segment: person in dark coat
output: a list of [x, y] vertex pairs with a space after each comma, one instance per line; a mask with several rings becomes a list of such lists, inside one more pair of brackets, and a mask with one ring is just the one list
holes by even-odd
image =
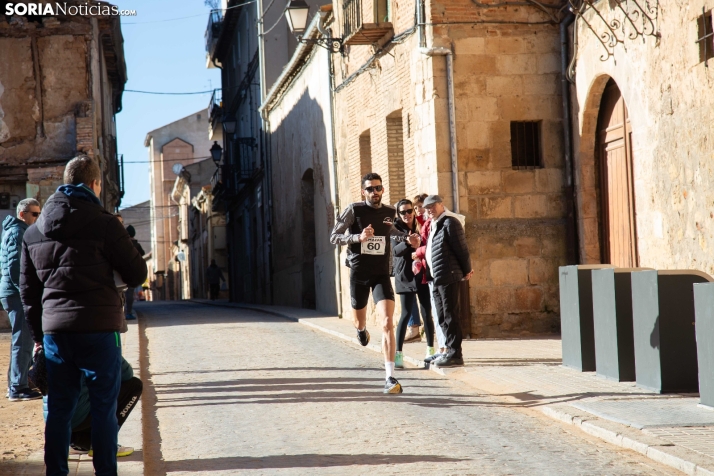
[[117, 474], [118, 425], [116, 412], [121, 380], [121, 345], [119, 332], [124, 324], [122, 301], [114, 280], [114, 270], [128, 286], [137, 287], [145, 281], [147, 274], [146, 264], [118, 219], [105, 209], [98, 198], [101, 192], [101, 172], [95, 159], [80, 155], [69, 162], [64, 170], [64, 184], [47, 201], [43, 212], [36, 224], [28, 228], [23, 238], [20, 284], [20, 290], [26, 317], [34, 339], [44, 350], [48, 384], [48, 412], [45, 430], [45, 460], [47, 475], [67, 474], [72, 415], [80, 394], [81, 376], [85, 377], [91, 403], [93, 463], [96, 475]]
[[[431, 310], [430, 294], [428, 284], [422, 282], [424, 269], [415, 275], [412, 268], [412, 255], [416, 250], [407, 242], [398, 242], [392, 239], [393, 265], [396, 293], [399, 295], [402, 309], [396, 332], [396, 344], [395, 367], [403, 367], [403, 346], [408, 325], [410, 319], [418, 297], [422, 315], [424, 320], [425, 332], [427, 340], [427, 356], [434, 354], [434, 346], [433, 342], [434, 332]], [[397, 212], [398, 216], [394, 226], [400, 231], [409, 235], [418, 233], [418, 227], [414, 207], [411, 201], [407, 199], [401, 199], [397, 204]]]
[[22, 244], [23, 237], [26, 229], [38, 219], [41, 211], [39, 202], [31, 197], [19, 202], [16, 209], [17, 218], [10, 215], [6, 217], [2, 224], [3, 232], [0, 248], [0, 302], [7, 313], [10, 321], [12, 331], [10, 365], [8, 371], [8, 390], [7, 397], [11, 402], [26, 401], [41, 398], [41, 394], [30, 388], [28, 381], [28, 374], [32, 361], [33, 342], [31, 334], [26, 322], [19, 289], [20, 267]]
[[439, 322], [445, 334], [447, 350], [445, 354], [432, 362], [441, 367], [463, 365], [461, 325], [459, 319], [460, 281], [470, 279], [473, 274], [464, 229], [459, 220], [451, 214], [445, 212], [441, 197], [437, 195], [430, 195], [423, 202], [431, 221], [429, 238], [426, 247], [426, 259], [433, 284], [433, 295]]
[[225, 282], [225, 279], [221, 270], [217, 265], [215, 259], [212, 259], [210, 264], [206, 271], [206, 275], [209, 286], [209, 292], [211, 300], [215, 300], [218, 296], [220, 289], [220, 285], [221, 281]]
[[[133, 308], [135, 289], [137, 289], [129, 286], [125, 292], [125, 318], [128, 320], [133, 320], [137, 318], [133, 314]], [[143, 258], [144, 254], [145, 256], [145, 252], [139, 242], [135, 238], [136, 233], [135, 228], [131, 225], [126, 226], [126, 230], [130, 237], [132, 243]]]

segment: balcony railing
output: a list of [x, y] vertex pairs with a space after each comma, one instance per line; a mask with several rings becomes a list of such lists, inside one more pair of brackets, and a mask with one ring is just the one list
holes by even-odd
[[370, 45], [375, 43], [388, 34], [393, 34], [393, 27], [390, 21], [389, 0], [345, 0], [343, 4], [343, 30], [344, 44], [349, 45]]
[[210, 59], [213, 55], [217, 41], [220, 35], [223, 19], [220, 10], [212, 10], [210, 14], [205, 34], [205, 45], [207, 54]]
[[209, 102], [208, 108], [209, 138], [213, 138], [213, 133], [216, 127], [221, 127], [223, 116], [223, 110], [222, 89], [214, 89], [213, 93]]

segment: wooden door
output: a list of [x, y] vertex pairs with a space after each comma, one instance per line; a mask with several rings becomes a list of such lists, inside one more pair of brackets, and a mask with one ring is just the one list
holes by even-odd
[[633, 181], [631, 127], [626, 105], [615, 82], [610, 80], [602, 97], [598, 125], [600, 172], [601, 209], [602, 261], [620, 267], [638, 267]]

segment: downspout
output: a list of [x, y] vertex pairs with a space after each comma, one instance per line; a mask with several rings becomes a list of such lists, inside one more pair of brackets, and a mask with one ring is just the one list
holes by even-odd
[[[452, 178], [453, 212], [460, 213], [459, 198], [458, 175], [458, 164], [455, 109], [454, 82], [453, 53], [450, 48], [441, 47], [423, 48], [419, 48], [421, 53], [430, 56], [446, 56], [447, 68], [447, 88], [449, 115], [449, 126]], [[422, 40], [422, 31], [420, 28], [420, 43]]]
[[577, 264], [579, 260], [579, 242], [577, 228], [577, 212], [575, 192], [575, 175], [573, 163], [572, 130], [570, 94], [570, 84], [568, 80], [569, 49], [568, 28], [574, 22], [575, 16], [569, 11], [567, 15], [560, 23], [561, 63], [561, 89], [563, 113], [563, 137], [566, 186], [567, 216], [566, 230], [567, 242], [567, 259], [569, 264]]
[[[336, 144], [335, 123], [335, 102], [334, 81], [332, 57], [332, 53], [328, 51], [327, 55], [329, 84], [330, 117], [330, 129], [332, 150], [333, 162], [333, 179], [334, 183], [333, 190], [333, 203], [335, 216], [338, 216], [341, 210], [339, 198], [339, 188], [338, 165]], [[340, 246], [334, 246], [335, 257], [337, 292], [337, 299], [338, 317], [343, 319], [342, 287], [340, 257]], [[322, 20], [326, 17], [326, 12], [320, 12], [321, 18], [317, 23], [317, 28], [320, 34], [328, 38], [332, 35], [322, 27]]]

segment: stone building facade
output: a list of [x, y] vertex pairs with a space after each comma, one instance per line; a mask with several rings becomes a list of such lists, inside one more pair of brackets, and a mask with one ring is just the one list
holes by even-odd
[[[643, 11], [633, 2], [625, 2], [624, 11], [601, 2], [580, 10], [574, 26], [577, 34], [577, 50], [571, 69], [575, 79], [572, 87], [574, 144], [581, 260], [585, 263], [611, 263], [621, 266], [631, 264], [659, 269], [696, 269], [714, 274], [714, 261], [711, 249], [714, 244], [714, 171], [711, 142], [714, 133], [712, 100], [708, 92], [714, 76], [711, 59], [714, 52], [712, 37], [702, 39], [712, 28], [711, 6], [700, 0], [681, 5], [665, 2], [646, 3]], [[606, 30], [600, 16], [609, 22], [616, 20], [622, 23], [622, 30]], [[607, 33], [615, 37], [614, 48], [597, 40], [598, 36]], [[639, 16], [640, 21], [630, 22], [624, 12]], [[628, 241], [622, 247], [617, 236], [626, 236]], [[621, 134], [611, 138], [619, 128]], [[623, 247], [627, 253], [617, 251]]]
[[[480, 337], [557, 331], [558, 327], [557, 267], [567, 261], [566, 229], [567, 203], [564, 187], [564, 169], [559, 30], [554, 18], [560, 5], [491, 6], [479, 1], [392, 2], [383, 37], [364, 45], [359, 30], [350, 37], [345, 2], [335, 2], [336, 20], [333, 26], [346, 40], [346, 56], [335, 56], [335, 121], [340, 191], [347, 189], [352, 200], [359, 200], [359, 176], [370, 168], [384, 177], [386, 201], [393, 204], [403, 197], [412, 198], [418, 193], [438, 193], [444, 197], [446, 206], [466, 216], [466, 230], [475, 274], [470, 283], [471, 335]], [[348, 296], [347, 283], [343, 281], [342, 296]], [[453, 83], [453, 97], [449, 89], [449, 75]], [[453, 118], [450, 113], [450, 100], [454, 106]], [[420, 29], [417, 18], [425, 18]]]
[[[154, 300], [181, 299], [179, 289], [177, 273], [178, 267], [175, 263], [175, 254], [171, 249], [179, 239], [179, 204], [172, 200], [172, 193], [177, 176], [173, 169], [177, 165], [184, 167], [209, 159], [211, 144], [206, 126], [207, 110], [202, 110], [156, 129], [147, 133], [144, 145], [148, 148], [150, 168], [151, 238], [152, 267], [149, 273]], [[220, 129], [215, 133], [214, 140], [221, 141], [221, 133]]]
[[103, 174], [102, 200], [106, 208], [113, 211], [121, 203], [120, 172], [117, 159], [115, 115], [122, 109], [122, 95], [127, 76], [123, 53], [123, 40], [118, 16], [7, 16], [0, 13], [0, 193], [10, 196], [10, 208], [0, 212], [6, 216], [21, 198], [34, 197], [44, 202], [62, 182], [63, 165], [78, 153], [85, 153], [98, 161]]

